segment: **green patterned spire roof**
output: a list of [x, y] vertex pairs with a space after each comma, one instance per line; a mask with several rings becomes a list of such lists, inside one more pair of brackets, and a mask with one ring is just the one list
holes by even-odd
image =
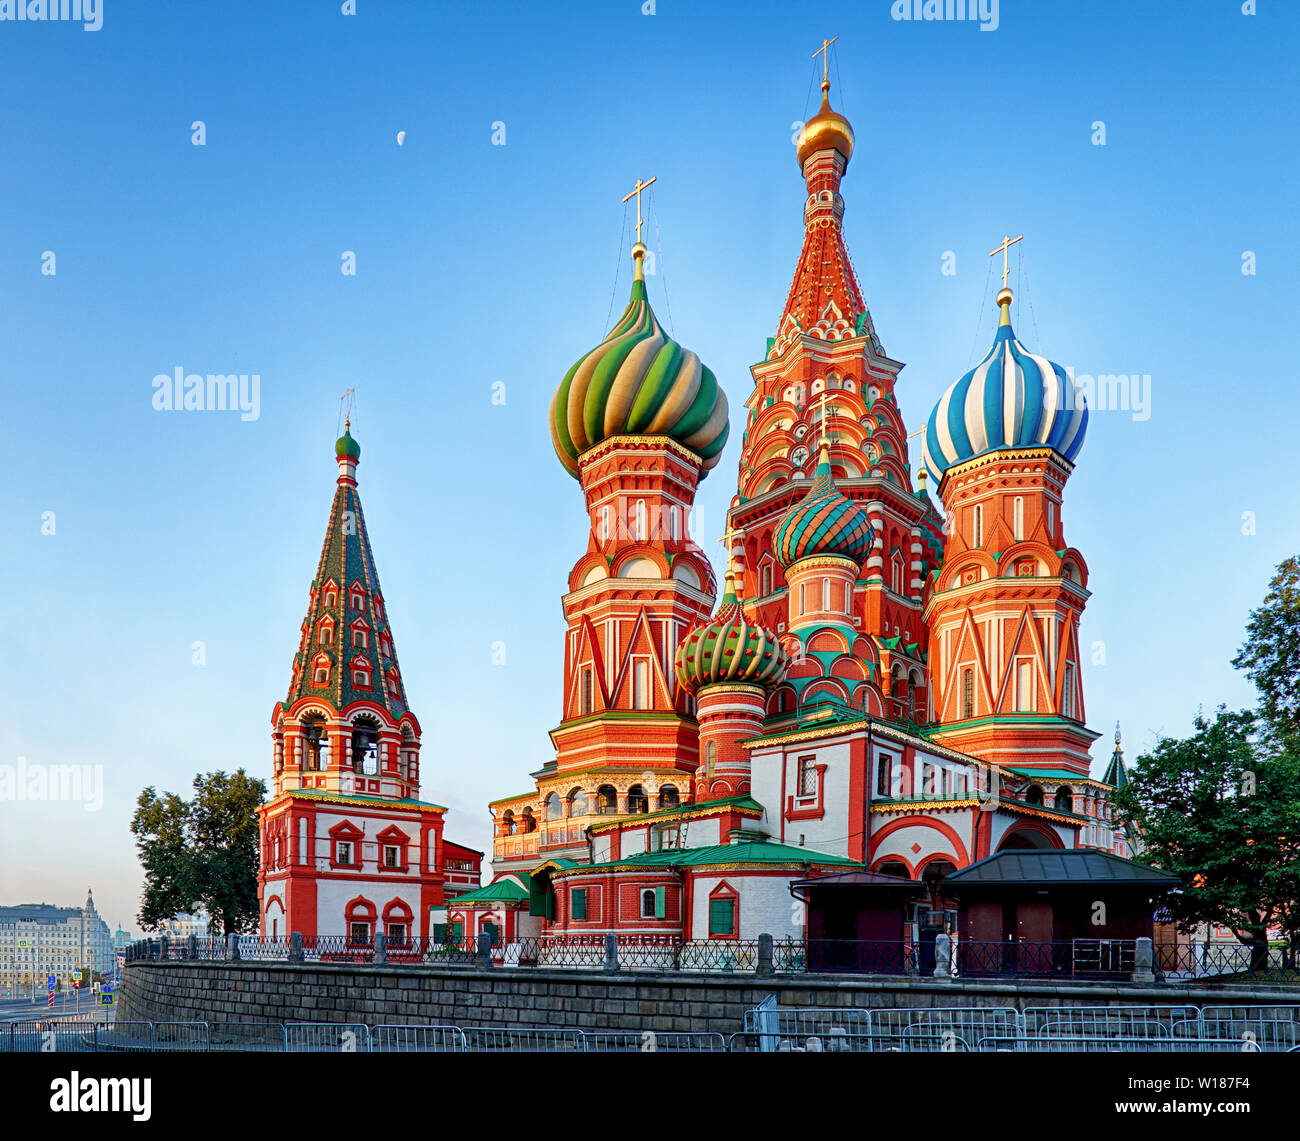
[[[340, 712], [356, 701], [370, 701], [383, 707], [396, 722], [408, 710], [394, 645], [354, 475], [360, 448], [347, 432], [335, 445], [341, 473], [332, 506], [293, 669], [286, 707], [306, 697], [322, 699]], [[369, 687], [354, 678], [354, 668], [368, 666]], [[316, 670], [322, 662], [328, 663], [328, 681], [316, 682]], [[353, 645], [359, 632], [365, 645]], [[329, 630], [327, 641], [322, 639], [322, 630]]]
[[639, 257], [629, 303], [613, 329], [599, 345], [582, 356], [567, 372], [553, 398], [550, 415], [553, 444], [558, 458], [571, 475], [577, 476], [579, 455], [610, 437], [621, 435], [668, 436], [702, 458], [702, 475], [718, 463], [728, 436], [728, 402], [716, 378], [695, 353], [672, 340], [663, 331], [649, 303]]

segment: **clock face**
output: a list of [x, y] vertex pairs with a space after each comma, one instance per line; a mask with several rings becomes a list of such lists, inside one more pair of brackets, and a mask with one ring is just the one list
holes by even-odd
[[796, 467], [803, 467], [809, 455], [807, 448], [801, 446], [794, 449], [791, 455], [791, 462]]

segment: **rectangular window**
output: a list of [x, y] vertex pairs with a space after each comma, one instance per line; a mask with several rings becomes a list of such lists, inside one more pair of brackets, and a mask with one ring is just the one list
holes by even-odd
[[1074, 684], [1074, 663], [1065, 663], [1064, 670], [1062, 700], [1062, 715], [1071, 719], [1075, 718]]
[[815, 764], [815, 755], [799, 757], [798, 762], [798, 795], [802, 797], [815, 796], [817, 792], [817, 774]]
[[1030, 661], [1019, 661], [1017, 665], [1017, 711], [1022, 712], [1032, 712], [1034, 705], [1033, 678], [1033, 667]]
[[1055, 511], [1053, 502], [1048, 502], [1047, 507], [1047, 525], [1049, 541], [1054, 541], [1055, 527]]
[[609, 506], [603, 506], [600, 512], [599, 535], [599, 540], [603, 543], [608, 541], [610, 537], [609, 533], [610, 511]]
[[571, 893], [571, 917], [575, 920], [585, 920], [587, 916], [587, 889], [573, 889]]
[[799, 587], [799, 606], [798, 611], [801, 616], [806, 612], [806, 583], [801, 583]]
[[710, 899], [709, 904], [709, 936], [727, 936], [734, 935], [736, 930], [735, 917], [735, 901], [731, 899]]
[[633, 708], [638, 709], [648, 709], [648, 662], [641, 660], [634, 662], [633, 681]]
[[973, 669], [968, 668], [962, 670], [962, 719], [970, 719], [974, 717], [974, 674]]
[[350, 941], [363, 943], [368, 942], [370, 938], [370, 928], [368, 923], [364, 922], [354, 922], [350, 924]]
[[982, 505], [974, 505], [971, 510], [971, 538], [972, 546], [977, 548], [981, 546], [982, 542]]
[[1015, 497], [1013, 504], [1013, 538], [1021, 541], [1024, 537], [1024, 501], [1022, 497]]
[[772, 592], [772, 574], [770, 566], [763, 566], [761, 574], [761, 595], [766, 596]]
[[665, 889], [661, 887], [643, 889], [641, 893], [641, 918], [665, 918]]
[[844, 597], [844, 610], [846, 614], [852, 613], [853, 583], [846, 583]]
[[892, 756], [887, 753], [880, 753], [878, 760], [877, 785], [877, 794], [881, 796], [890, 796], [892, 791], [892, 781], [893, 773]]
[[589, 715], [592, 711], [592, 672], [589, 668], [582, 671], [582, 698], [581, 711], [582, 715]]
[[387, 845], [384, 849], [384, 858], [385, 866], [391, 868], [395, 868], [399, 867], [399, 850], [397, 846]]
[[350, 842], [339, 842], [337, 846], [337, 862], [340, 864], [349, 865], [352, 863]]
[[389, 923], [387, 926], [387, 941], [390, 943], [400, 943], [405, 941], [407, 928], [405, 923]]
[[822, 583], [822, 610], [825, 612], [831, 610], [831, 583], [829, 578], [823, 578]]

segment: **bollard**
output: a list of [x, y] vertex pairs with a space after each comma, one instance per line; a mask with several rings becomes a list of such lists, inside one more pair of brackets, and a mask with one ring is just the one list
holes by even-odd
[[485, 969], [491, 968], [492, 964], [491, 957], [492, 937], [490, 933], [484, 932], [477, 936], [477, 965]]
[[239, 961], [240, 957], [238, 937], [236, 933], [232, 932], [227, 934], [227, 960], [233, 962]]
[[160, 959], [165, 961], [169, 958], [170, 940], [168, 936], [162, 936], [160, 940]]
[[612, 933], [606, 933], [604, 937], [604, 970], [614, 972], [619, 971], [617, 936]]
[[756, 975], [760, 977], [769, 977], [774, 974], [773, 959], [773, 939], [771, 935], [766, 933], [761, 933], [758, 937], [758, 947]]
[[191, 933], [187, 938], [185, 950], [185, 958], [193, 960], [197, 958], [197, 936]]
[[291, 932], [288, 954], [288, 961], [291, 963], [300, 963], [304, 962], [303, 942], [302, 934], [297, 931]]
[[1155, 977], [1153, 969], [1153, 943], [1151, 939], [1146, 937], [1141, 937], [1136, 940], [1132, 982], [1139, 984], [1150, 984], [1155, 982]]
[[376, 931], [374, 939], [373, 962], [377, 964], [387, 964], [386, 943], [386, 934], [382, 931]]
[[935, 962], [934, 977], [940, 981], [950, 982], [951, 937], [945, 933], [941, 933], [936, 936], [935, 945]]

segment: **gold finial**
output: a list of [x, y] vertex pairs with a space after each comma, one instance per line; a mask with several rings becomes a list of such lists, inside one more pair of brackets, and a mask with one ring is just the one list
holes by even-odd
[[919, 470], [918, 475], [919, 489], [920, 493], [924, 494], [926, 490], [927, 472], [926, 468], [923, 465]]
[[734, 546], [736, 537], [744, 533], [732, 527], [728, 527], [723, 536], [717, 540], [724, 545], [727, 557], [725, 578], [726, 582], [734, 588], [735, 575], [734, 568]]
[[823, 91], [826, 92], [829, 88], [828, 68], [829, 58], [829, 47], [838, 40], [838, 35], [828, 40], [824, 38], [822, 47], [813, 53], [812, 58], [815, 60], [818, 55], [823, 55]]
[[828, 434], [827, 430], [830, 414], [834, 412], [833, 405], [827, 404], [830, 400], [829, 390], [824, 390], [818, 403], [821, 411], [820, 447], [824, 450], [828, 450]]

